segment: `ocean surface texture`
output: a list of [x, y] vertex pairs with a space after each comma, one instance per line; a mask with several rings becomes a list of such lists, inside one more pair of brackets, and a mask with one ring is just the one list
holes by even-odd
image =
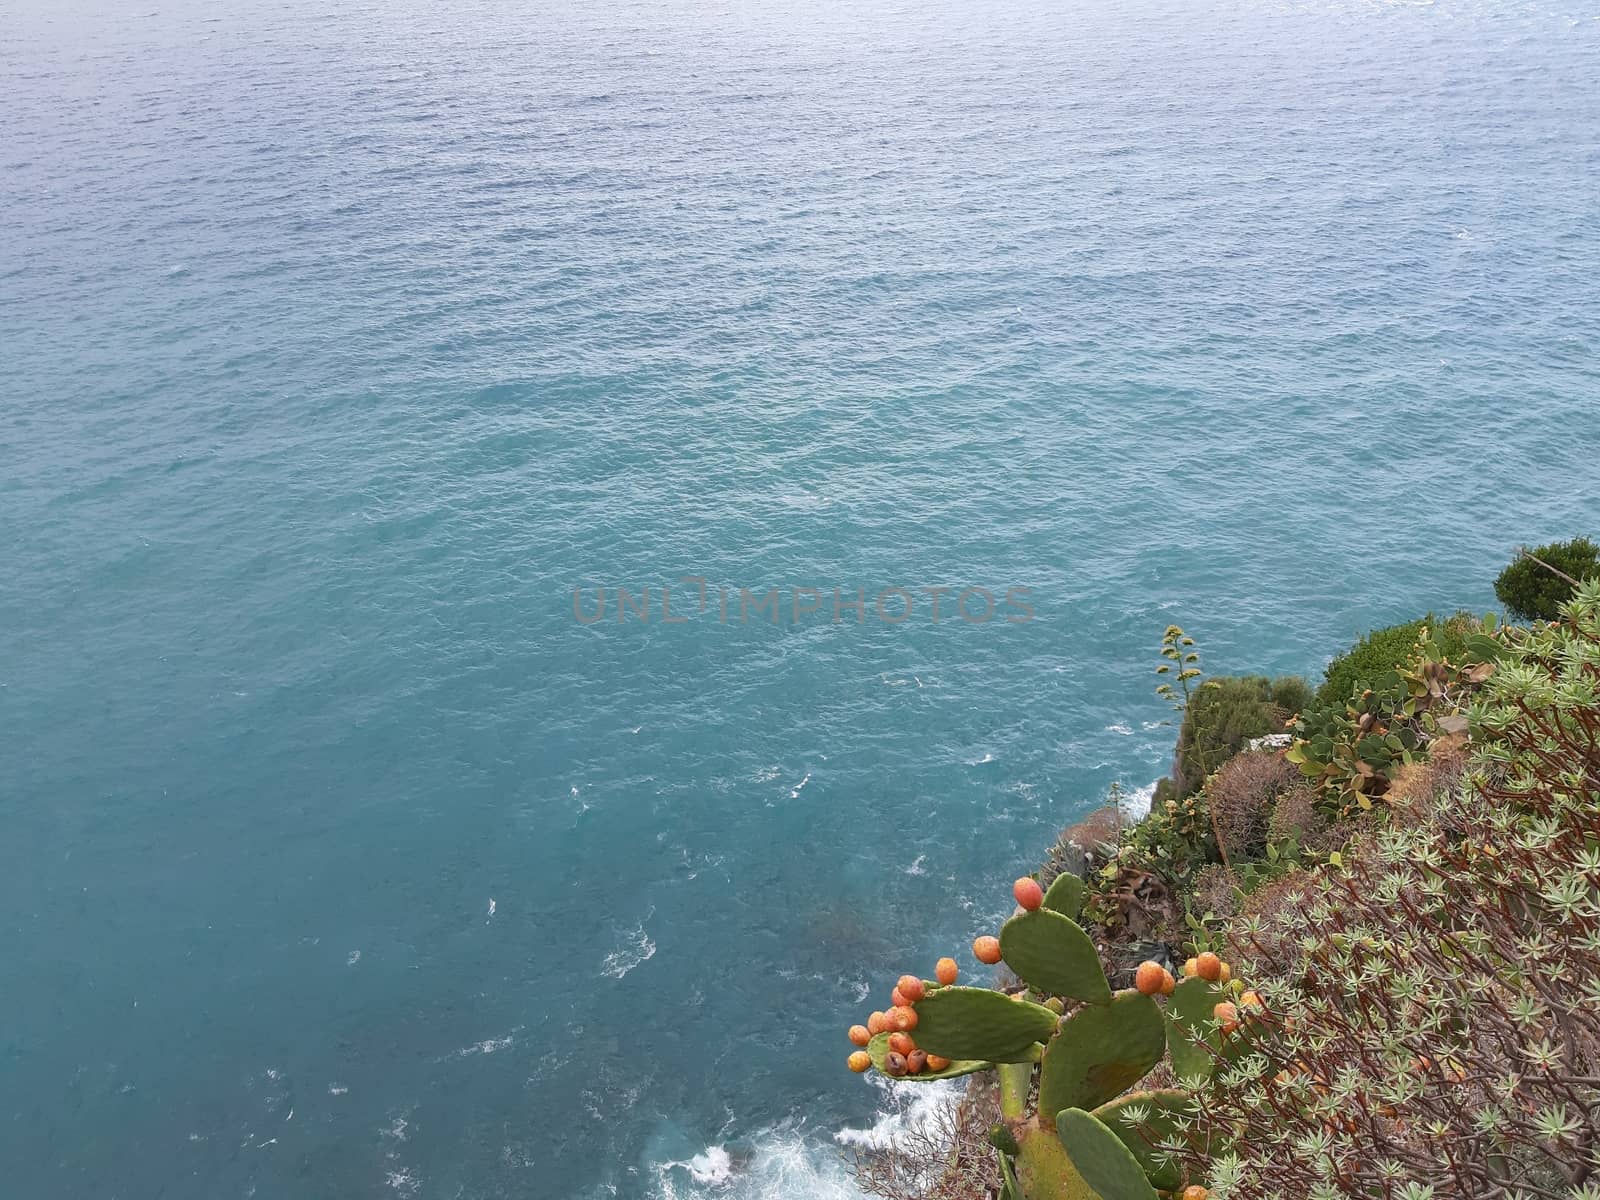
[[7, 1196], [96, 1200], [850, 1197], [849, 1145], [895, 1134], [886, 1092], [845, 1072], [844, 1026], [884, 1000], [891, 980], [991, 930], [1056, 831], [1122, 786], [1134, 798], [1165, 770], [1174, 732], [1151, 687], [1163, 627], [1185, 624], [1212, 671], [1314, 672], [1364, 628], [1436, 609], [1492, 606], [1491, 579], [1518, 542], [1600, 532], [1600, 6], [1593, 0], [787, 3], [603, 0], [516, 3], [12, 0], [0, 22], [0, 1178]]

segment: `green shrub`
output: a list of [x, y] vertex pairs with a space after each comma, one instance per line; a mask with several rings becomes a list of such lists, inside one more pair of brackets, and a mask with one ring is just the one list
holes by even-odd
[[[1495, 583], [1496, 596], [1512, 615], [1524, 620], [1555, 620], [1561, 605], [1572, 597], [1572, 585], [1520, 552], [1516, 559], [1501, 572]], [[1530, 552], [1534, 557], [1579, 581], [1600, 577], [1600, 548], [1586, 538], [1579, 537], [1568, 542], [1541, 546]]]
[[1401, 767], [1428, 758], [1428, 746], [1437, 736], [1464, 728], [1463, 712], [1477, 688], [1492, 675], [1501, 644], [1488, 621], [1482, 626], [1467, 617], [1471, 632], [1455, 631], [1462, 649], [1452, 657], [1446, 655], [1431, 626], [1424, 625], [1413, 650], [1402, 665], [1387, 670], [1345, 700], [1304, 712], [1294, 721], [1294, 739], [1285, 756], [1317, 790], [1319, 803], [1327, 815], [1342, 819], [1373, 808], [1376, 800], [1386, 795]]
[[1459, 659], [1468, 636], [1479, 628], [1478, 620], [1471, 613], [1459, 612], [1443, 620], [1432, 613], [1415, 620], [1370, 631], [1345, 653], [1335, 658], [1327, 667], [1324, 682], [1316, 693], [1315, 704], [1319, 707], [1336, 707], [1349, 700], [1359, 688], [1373, 686], [1390, 671], [1397, 671], [1411, 659], [1423, 629], [1427, 627], [1445, 657], [1454, 661]]
[[1286, 720], [1302, 709], [1309, 696], [1309, 686], [1299, 677], [1286, 677], [1272, 682], [1262, 676], [1213, 677], [1193, 692], [1186, 707], [1180, 731], [1175, 774], [1182, 793], [1186, 795], [1198, 789], [1209, 775], [1240, 751], [1249, 740], [1282, 730]]

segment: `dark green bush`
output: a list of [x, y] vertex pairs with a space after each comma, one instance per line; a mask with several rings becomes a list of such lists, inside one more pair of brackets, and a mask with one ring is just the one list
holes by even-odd
[[1324, 682], [1316, 693], [1315, 703], [1318, 708], [1341, 707], [1361, 687], [1375, 686], [1384, 675], [1405, 665], [1416, 647], [1422, 628], [1428, 627], [1443, 656], [1453, 662], [1459, 662], [1467, 636], [1478, 628], [1478, 620], [1471, 613], [1460, 612], [1442, 620], [1432, 613], [1412, 621], [1374, 630], [1366, 634], [1349, 650], [1334, 659], [1326, 669]]
[[1272, 681], [1260, 676], [1213, 677], [1195, 691], [1186, 708], [1180, 732], [1175, 774], [1182, 795], [1198, 789], [1208, 775], [1241, 750], [1250, 739], [1282, 731], [1285, 720], [1301, 710], [1309, 696], [1309, 686], [1296, 676]]
[[[1502, 571], [1495, 583], [1496, 596], [1512, 615], [1524, 620], [1555, 620], [1559, 615], [1559, 606], [1571, 597], [1573, 586], [1530, 558], [1520, 555]], [[1537, 558], [1578, 581], [1600, 577], [1600, 548], [1586, 538], [1580, 537], [1564, 543], [1554, 543], [1538, 547], [1530, 552]]]

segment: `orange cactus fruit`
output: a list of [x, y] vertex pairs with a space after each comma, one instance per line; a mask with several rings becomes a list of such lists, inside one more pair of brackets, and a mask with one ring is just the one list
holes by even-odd
[[869, 1037], [888, 1031], [887, 1015], [880, 1011], [875, 1011], [870, 1014], [867, 1025]]
[[1232, 1002], [1222, 1002], [1214, 1006], [1213, 1016], [1221, 1025], [1224, 1032], [1231, 1032], [1239, 1027], [1238, 1009]]
[[921, 1073], [927, 1069], [929, 1056], [923, 1051], [915, 1048], [907, 1057], [907, 1063], [908, 1073], [913, 1075]]
[[904, 1056], [892, 1051], [886, 1054], [883, 1070], [892, 1077], [902, 1077], [907, 1073], [908, 1065]]
[[1182, 974], [1186, 977], [1193, 977], [1197, 975], [1197, 958], [1191, 957], [1184, 962], [1182, 969]]
[[1148, 959], [1139, 965], [1135, 974], [1135, 986], [1140, 993], [1149, 996], [1157, 994], [1161, 991], [1166, 972], [1160, 964]]
[[1160, 994], [1164, 996], [1171, 996], [1174, 992], [1177, 985], [1177, 981], [1171, 972], [1167, 970], [1163, 970], [1163, 979]]
[[890, 1023], [889, 1027], [892, 1032], [908, 1032], [915, 1029], [918, 1023], [918, 1016], [914, 1008], [907, 1006], [897, 1006], [889, 1011], [887, 1015]]
[[897, 1032], [890, 1035], [888, 1042], [889, 1049], [904, 1056], [908, 1056], [917, 1048], [914, 1040], [909, 1034], [902, 1032]]
[[1044, 892], [1038, 881], [1030, 877], [1022, 877], [1015, 881], [1013, 887], [1013, 894], [1019, 906], [1028, 911], [1035, 911], [1041, 907], [1043, 900]]
[[1223, 964], [1219, 957], [1211, 952], [1204, 952], [1195, 958], [1196, 973], [1199, 977], [1210, 982], [1217, 982], [1221, 979]]
[[902, 1007], [907, 1006], [910, 1002], [908, 998], [904, 995], [897, 985], [892, 991], [891, 996], [891, 1007]]
[[1200, 1185], [1189, 1185], [1181, 1194], [1181, 1200], [1208, 1200], [1209, 1192], [1206, 1188]]
[[863, 1050], [858, 1050], [849, 1055], [847, 1065], [852, 1072], [863, 1073], [872, 1065], [870, 1054]]
[[1001, 952], [998, 938], [991, 936], [981, 936], [974, 941], [972, 948], [974, 956], [982, 963], [990, 966], [1001, 962]]
[[1225, 985], [1231, 982], [1232, 974], [1230, 965], [1225, 961], [1220, 964], [1219, 976], [1217, 982]]
[[1257, 992], [1253, 990], [1247, 990], [1239, 997], [1239, 1006], [1244, 1011], [1253, 1013], [1264, 1012], [1265, 1006]]
[[850, 1027], [848, 1034], [849, 1040], [855, 1045], [859, 1047], [867, 1046], [872, 1036], [871, 1031], [865, 1026], [857, 1024]]
[[896, 989], [904, 998], [906, 1003], [914, 1004], [923, 998], [926, 990], [924, 982], [921, 978], [908, 974], [903, 976], [898, 980]]
[[938, 1072], [947, 1069], [951, 1064], [951, 1059], [935, 1055], [928, 1054], [926, 1060], [928, 1069], [933, 1072]]
[[953, 985], [957, 980], [959, 973], [959, 969], [955, 959], [948, 957], [943, 957], [937, 961], [935, 973], [937, 981], [942, 985], [946, 986]]

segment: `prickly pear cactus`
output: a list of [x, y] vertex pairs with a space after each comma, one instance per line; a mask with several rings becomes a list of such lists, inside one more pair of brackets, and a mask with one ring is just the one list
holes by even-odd
[[1058, 875], [1045, 892], [1042, 907], [1058, 913], [1074, 921], [1079, 917], [1086, 885], [1082, 878], [1068, 871], [1064, 871]]
[[1093, 942], [1077, 923], [1055, 911], [1041, 908], [1014, 916], [1002, 927], [999, 939], [1002, 957], [1008, 966], [1031, 987], [1045, 995], [1065, 997], [1093, 1004], [1105, 1004], [1111, 1001], [1111, 990]]
[[[960, 1077], [992, 1068], [993, 1064], [990, 1060], [952, 1060], [947, 1068], [935, 1071], [930, 1068], [913, 1077], [916, 1081], [928, 1081]], [[891, 1034], [881, 1033], [874, 1036], [866, 1047], [873, 1067], [886, 1074], [885, 1065], [890, 1048], [889, 1043]]]
[[1059, 1031], [1046, 1046], [1041, 1062], [1039, 1089], [1039, 1111], [1049, 1114], [1068, 1108], [1092, 1109], [1108, 1102], [1139, 1082], [1161, 1060], [1167, 1044], [1166, 1027], [1160, 1007], [1152, 997], [1131, 990], [1118, 993], [1106, 1006], [1086, 1006], [1062, 1023]]
[[1216, 1055], [1220, 1048], [1220, 1039], [1212, 1020], [1214, 1007], [1221, 999], [1220, 989], [1198, 977], [1190, 977], [1179, 983], [1170, 999], [1167, 1012], [1169, 1050], [1174, 1071], [1181, 1081], [1197, 1078], [1210, 1079], [1216, 1064]]
[[957, 1060], [985, 1060], [990, 1063], [1033, 1062], [1039, 1054], [1039, 1044], [1054, 1033], [1058, 1017], [1050, 1009], [1025, 1001], [1014, 1000], [997, 991], [982, 988], [951, 986], [932, 992], [916, 1005], [918, 1023], [913, 1033], [917, 1045], [928, 1053]]
[[[1083, 929], [1050, 902], [1075, 911], [1081, 896], [1071, 885], [1043, 892], [1019, 885], [1015, 892], [1026, 910], [1005, 923], [998, 940], [984, 936], [974, 942], [973, 955], [986, 966], [1003, 959], [1047, 1004], [984, 987], [957, 986], [954, 960], [939, 961], [939, 983], [902, 975], [894, 988], [892, 1009], [849, 1031], [857, 1050], [848, 1060], [852, 1071], [876, 1070], [908, 1081], [947, 1079], [993, 1069], [1003, 1118], [989, 1137], [1000, 1158], [1001, 1200], [1157, 1200], [1157, 1189], [1171, 1196], [1192, 1183], [1176, 1155], [1195, 1110], [1193, 1092], [1175, 1088], [1129, 1092], [1168, 1056], [1179, 1080], [1200, 1087], [1216, 1068], [1248, 1052], [1254, 999], [1241, 1010], [1217, 1006], [1243, 988], [1242, 982], [1207, 982], [1199, 972], [1221, 981], [1232, 973], [1214, 954], [1200, 954], [1187, 969], [1197, 973], [1178, 984], [1159, 963], [1141, 963], [1133, 989], [1112, 994], [1094, 946]], [[901, 1054], [890, 1057], [891, 1037], [910, 1037]], [[951, 1060], [933, 1071], [927, 1061]]]
[[1151, 1184], [1159, 1190], [1175, 1192], [1184, 1185], [1180, 1165], [1156, 1148], [1159, 1143], [1171, 1143], [1179, 1138], [1181, 1122], [1195, 1111], [1192, 1094], [1179, 1088], [1130, 1092], [1093, 1110], [1092, 1114], [1125, 1144], [1144, 1171]]
[[1021, 1134], [1015, 1169], [1020, 1192], [1019, 1200], [1103, 1200], [1080, 1172], [1068, 1154], [1066, 1148], [1053, 1130], [1031, 1123]]
[[1157, 1200], [1156, 1193], [1139, 1163], [1127, 1146], [1099, 1120], [1081, 1109], [1068, 1108], [1056, 1116], [1057, 1136], [1072, 1166], [1099, 1200]]

